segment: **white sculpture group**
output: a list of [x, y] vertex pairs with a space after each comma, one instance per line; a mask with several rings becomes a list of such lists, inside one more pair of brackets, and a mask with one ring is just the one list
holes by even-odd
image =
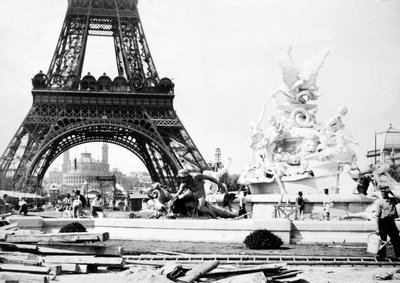
[[280, 63], [285, 88], [280, 89], [271, 95], [275, 102], [280, 117], [271, 116], [266, 117], [269, 125], [265, 131], [262, 126], [267, 106], [263, 106], [259, 119], [250, 126], [252, 131], [250, 140], [251, 154], [250, 164], [241, 175], [240, 182], [247, 185], [253, 182], [277, 182], [279, 186], [281, 195], [288, 194], [285, 187], [285, 181], [294, 180], [298, 181], [303, 177], [322, 177], [322, 175], [337, 174], [343, 164], [352, 164], [355, 160], [355, 152], [349, 147], [349, 143], [356, 143], [346, 131], [343, 121], [348, 109], [343, 105], [328, 119], [320, 123], [316, 118], [318, 107], [310, 102], [317, 100], [320, 95], [316, 80], [319, 72], [330, 52], [325, 52], [317, 56], [305, 64], [302, 73], [294, 66], [290, 49], [287, 58]]

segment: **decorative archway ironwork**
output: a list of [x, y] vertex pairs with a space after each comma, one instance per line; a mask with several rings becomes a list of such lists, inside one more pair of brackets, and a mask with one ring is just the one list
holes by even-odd
[[[46, 171], [54, 160], [65, 151], [77, 145], [89, 142], [108, 142], [124, 147], [136, 155], [145, 165], [153, 180], [174, 187], [175, 183], [174, 178], [178, 170], [188, 164], [195, 170], [210, 169], [179, 119], [173, 107], [174, 83], [168, 78], [159, 79], [144, 33], [137, 9], [137, 0], [69, 0], [67, 12], [57, 45], [47, 73], [39, 72], [32, 80], [33, 87], [32, 91], [33, 101], [32, 107], [1, 157], [0, 164], [1, 180], [9, 180], [14, 189], [26, 191], [35, 191], [41, 184]], [[81, 78], [88, 36], [113, 37], [118, 74], [113, 80], [104, 74], [97, 79], [89, 73]]]

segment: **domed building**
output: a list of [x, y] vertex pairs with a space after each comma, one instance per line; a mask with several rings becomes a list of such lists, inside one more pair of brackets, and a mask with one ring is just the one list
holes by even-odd
[[[80, 158], [74, 159], [73, 162], [63, 163], [63, 184], [71, 186], [75, 186], [84, 184], [89, 180], [94, 180], [96, 176], [101, 176], [110, 175], [109, 169], [108, 158], [108, 145], [104, 143], [102, 147], [103, 151], [102, 161], [92, 158], [91, 153], [86, 151], [81, 154]], [[106, 152], [107, 154], [105, 159], [104, 153]]]
[[372, 163], [380, 162], [395, 163], [400, 162], [400, 130], [395, 128], [390, 124], [389, 128], [383, 131], [376, 132], [375, 136], [368, 148], [367, 155], [368, 160]]

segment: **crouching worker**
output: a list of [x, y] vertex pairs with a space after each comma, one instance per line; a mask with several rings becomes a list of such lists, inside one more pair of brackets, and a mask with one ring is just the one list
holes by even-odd
[[19, 197], [19, 204], [18, 202], [19, 207], [18, 214], [24, 214], [22, 215], [26, 216], [28, 212], [28, 206], [25, 200], [21, 197], [20, 199]]
[[103, 217], [103, 210], [102, 208], [103, 204], [102, 195], [100, 194], [96, 194], [98, 195], [94, 198], [93, 199], [91, 203], [92, 217]]
[[[380, 237], [382, 241], [387, 241], [387, 236], [389, 236], [393, 247], [396, 258], [399, 259], [400, 257], [400, 238], [398, 229], [395, 223], [395, 218], [397, 218], [396, 206], [400, 201], [393, 194], [390, 189], [387, 185], [380, 185], [380, 190], [383, 197], [376, 200], [375, 206], [376, 205], [374, 217], [376, 221], [376, 232]], [[376, 257], [377, 260], [384, 260], [386, 256], [386, 247], [381, 248]]]
[[198, 174], [194, 176], [190, 176], [188, 169], [180, 169], [177, 176], [180, 179], [181, 183], [176, 196], [174, 200], [178, 199], [183, 201], [190, 200], [194, 200], [197, 204], [195, 207], [195, 211], [203, 213], [208, 215], [213, 218], [216, 218], [216, 216], [206, 205], [205, 197], [206, 199], [204, 184], [204, 180], [208, 180], [217, 184], [222, 191], [226, 190], [220, 182], [214, 178], [202, 174]]

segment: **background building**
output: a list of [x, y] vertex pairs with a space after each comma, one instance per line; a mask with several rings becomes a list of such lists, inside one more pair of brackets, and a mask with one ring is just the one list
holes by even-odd
[[93, 158], [91, 153], [86, 150], [78, 157], [71, 159], [69, 151], [64, 152], [61, 166], [57, 166], [50, 169], [46, 175], [43, 182], [44, 188], [48, 191], [56, 185], [60, 190], [60, 195], [70, 192], [75, 189], [79, 189], [83, 192], [96, 192], [110, 193], [113, 189], [113, 184], [109, 182], [97, 182], [96, 177], [116, 176], [117, 190], [121, 193], [126, 195], [127, 191], [131, 192], [140, 190], [140, 188], [150, 186], [152, 182], [148, 172], [131, 172], [128, 176], [123, 174], [117, 167], [110, 170], [109, 157], [109, 147], [106, 143], [102, 143], [102, 152], [100, 160]]
[[389, 164], [389, 172], [392, 177], [398, 181], [400, 181], [400, 130], [395, 128], [390, 124], [389, 128], [383, 131], [376, 132], [373, 140], [370, 144], [368, 148], [367, 155], [368, 160], [371, 164], [375, 164], [379, 162]]
[[389, 128], [382, 131], [376, 132], [374, 139], [370, 144], [368, 148], [367, 155], [368, 160], [372, 163], [381, 162], [387, 162], [394, 158], [400, 158], [400, 130], [393, 128], [391, 123]]

